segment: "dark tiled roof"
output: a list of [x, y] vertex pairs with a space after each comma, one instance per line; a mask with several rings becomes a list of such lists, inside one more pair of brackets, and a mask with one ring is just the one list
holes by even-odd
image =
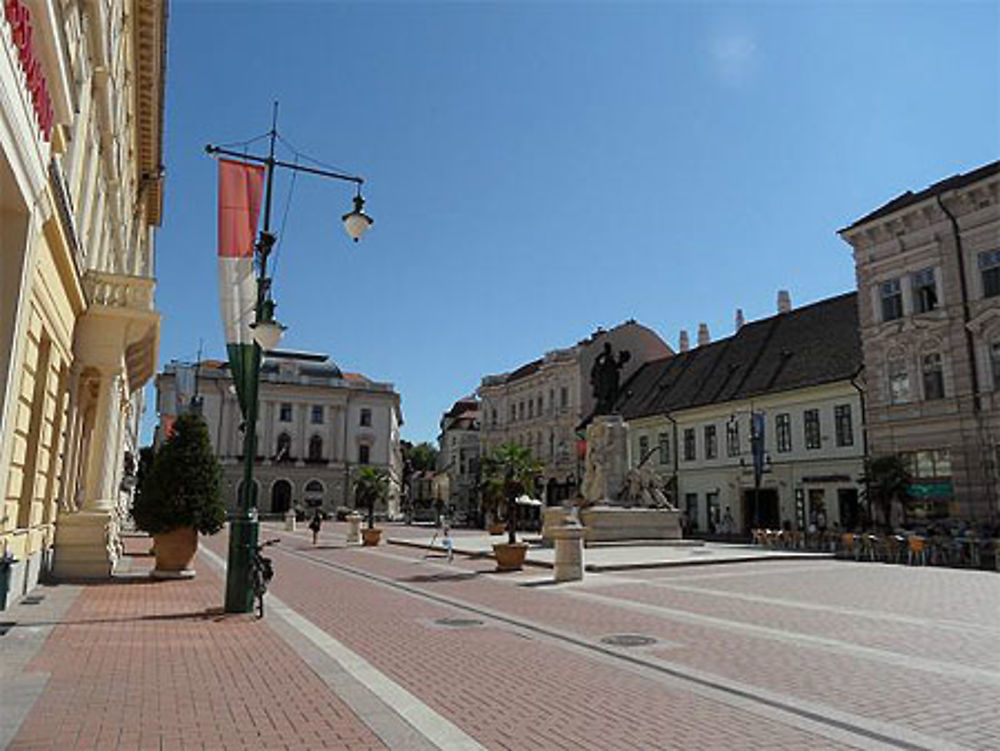
[[847, 379], [858, 373], [862, 363], [856, 292], [851, 292], [821, 301], [789, 312], [746, 324], [735, 335], [689, 351], [647, 363], [638, 370], [623, 388], [618, 410], [628, 419], [753, 397]]
[[543, 360], [539, 358], [522, 366], [508, 375], [506, 379], [506, 383], [510, 383], [522, 378], [526, 377], [536, 372], [540, 369]]
[[875, 219], [885, 216], [905, 207], [918, 203], [938, 193], [961, 188], [1000, 172], [1000, 161], [995, 161], [971, 171], [951, 176], [935, 183], [921, 191], [914, 193], [909, 190], [870, 213], [866, 215], [839, 232], [844, 232]]

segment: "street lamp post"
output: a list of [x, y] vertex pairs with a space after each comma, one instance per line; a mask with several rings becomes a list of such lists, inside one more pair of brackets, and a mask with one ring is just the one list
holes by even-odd
[[271, 280], [267, 275], [268, 257], [277, 239], [270, 226], [274, 169], [281, 168], [354, 183], [357, 187], [353, 210], [343, 215], [342, 220], [349, 235], [356, 243], [373, 222], [363, 211], [364, 201], [360, 192], [363, 178], [323, 169], [285, 162], [275, 158], [277, 103], [275, 103], [271, 129], [269, 135], [269, 149], [266, 157], [238, 152], [211, 145], [204, 147], [210, 155], [221, 155], [265, 165], [265, 185], [263, 225], [254, 248], [257, 265], [257, 294], [253, 322], [250, 326], [254, 342], [247, 382], [248, 387], [245, 403], [243, 449], [243, 481], [238, 500], [238, 508], [231, 521], [230, 528], [225, 601], [225, 611], [231, 613], [251, 613], [253, 606], [253, 593], [250, 580], [250, 561], [259, 539], [256, 487], [252, 478], [256, 453], [256, 431], [260, 366], [263, 353], [277, 347], [284, 329], [274, 318], [274, 304], [271, 293]]

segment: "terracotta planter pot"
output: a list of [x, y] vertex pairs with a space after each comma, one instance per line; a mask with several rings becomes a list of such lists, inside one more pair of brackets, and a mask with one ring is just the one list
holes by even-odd
[[363, 546], [377, 546], [379, 543], [382, 530], [379, 528], [373, 528], [371, 529], [366, 529], [362, 530], [362, 534]]
[[493, 522], [489, 527], [489, 534], [494, 535], [498, 535], [506, 533], [506, 525], [501, 522]]
[[527, 543], [495, 543], [493, 548], [497, 564], [497, 571], [513, 571], [522, 570], [528, 548]]
[[197, 550], [198, 538], [197, 531], [191, 527], [183, 527], [164, 533], [153, 535], [156, 565], [151, 574], [154, 578], [194, 578], [195, 572], [192, 566]]

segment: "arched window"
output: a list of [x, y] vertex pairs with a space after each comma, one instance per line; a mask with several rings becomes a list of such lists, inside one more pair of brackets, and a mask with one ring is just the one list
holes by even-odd
[[308, 452], [308, 460], [316, 462], [321, 461], [323, 457], [323, 439], [318, 435], [313, 435], [309, 441]]
[[305, 505], [310, 508], [317, 508], [323, 506], [324, 485], [319, 481], [314, 479], [306, 483], [304, 490], [304, 497]]
[[286, 461], [291, 459], [291, 436], [287, 433], [284, 432], [278, 435], [275, 457], [275, 461], [278, 462]]
[[323, 493], [324, 488], [322, 483], [317, 480], [311, 480], [306, 484], [305, 488], [305, 492], [310, 493]]

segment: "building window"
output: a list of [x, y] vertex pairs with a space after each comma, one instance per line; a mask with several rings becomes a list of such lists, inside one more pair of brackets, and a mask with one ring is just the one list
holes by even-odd
[[644, 435], [639, 437], [638, 445], [639, 455], [639, 464], [643, 463], [648, 458], [649, 450], [649, 440], [647, 436]]
[[685, 461], [694, 461], [696, 458], [696, 445], [695, 428], [685, 428], [684, 433], [684, 457]]
[[778, 453], [786, 453], [792, 451], [792, 438], [790, 420], [790, 414], [786, 413], [776, 415], [775, 422], [776, 446]]
[[543, 413], [543, 398], [540, 394], [536, 401], [536, 413], [540, 418]]
[[292, 405], [289, 403], [281, 403], [279, 410], [279, 422], [292, 422]]
[[927, 268], [915, 273], [912, 278], [914, 309], [916, 313], [923, 313], [935, 310], [938, 302], [937, 297], [934, 268]]
[[910, 475], [916, 479], [939, 478], [947, 478], [952, 476], [952, 468], [950, 450], [946, 449], [935, 449], [912, 452], [901, 452], [899, 456]]
[[992, 297], [1000, 295], [1000, 250], [981, 252], [978, 257], [978, 263], [981, 275], [984, 297]]
[[727, 444], [727, 456], [732, 457], [737, 457], [740, 453], [739, 425], [735, 418], [731, 418], [727, 424], [726, 442]]
[[361, 444], [358, 448], [358, 463], [362, 465], [367, 465], [370, 461], [370, 447], [366, 444]]
[[922, 368], [924, 392], [924, 399], [931, 400], [941, 399], [945, 396], [944, 391], [942, 359], [940, 353], [932, 353], [922, 357]]
[[310, 461], [321, 461], [323, 453], [323, 442], [321, 437], [315, 434], [310, 440], [308, 450], [308, 457]]
[[518, 419], [523, 421], [525, 418], [525, 404], [522, 400], [518, 405]]
[[669, 463], [669, 437], [667, 433], [660, 433], [658, 437], [659, 463], [664, 466]]
[[819, 409], [810, 409], [804, 411], [803, 415], [804, 421], [804, 431], [805, 445], [806, 449], [818, 449], [821, 447], [820, 424]]
[[889, 379], [890, 401], [893, 404], [901, 404], [910, 401], [910, 384], [909, 373], [905, 361], [901, 359], [889, 361]]
[[555, 405], [555, 394], [554, 389], [549, 389], [549, 399], [548, 403], [549, 407], [550, 414], [554, 409]]
[[324, 407], [321, 405], [313, 405], [311, 409], [311, 424], [323, 424], [324, 420]]
[[516, 405], [511, 403], [510, 408], [510, 421], [515, 423], [516, 419]]
[[568, 388], [564, 386], [560, 388], [560, 406], [563, 408], [567, 408], [569, 404]]
[[291, 436], [287, 433], [282, 433], [278, 436], [276, 446], [275, 461], [278, 462], [286, 461], [291, 459]]
[[685, 499], [686, 517], [692, 529], [696, 531], [698, 528], [698, 493], [685, 493]]
[[902, 296], [899, 278], [885, 281], [879, 285], [883, 321], [889, 321], [901, 318], [903, 314]]
[[992, 372], [993, 386], [994, 390], [1000, 390], [1000, 342], [993, 342], [990, 347], [990, 359]]
[[841, 405], [836, 405], [834, 409], [835, 415], [836, 444], [839, 447], [853, 446], [853, 433], [851, 407], [848, 403]]
[[497, 427], [498, 421], [498, 416], [496, 408], [491, 408], [491, 424], [493, 428]]
[[717, 456], [717, 444], [716, 425], [708, 425], [704, 427], [704, 441], [705, 459], [715, 459]]

